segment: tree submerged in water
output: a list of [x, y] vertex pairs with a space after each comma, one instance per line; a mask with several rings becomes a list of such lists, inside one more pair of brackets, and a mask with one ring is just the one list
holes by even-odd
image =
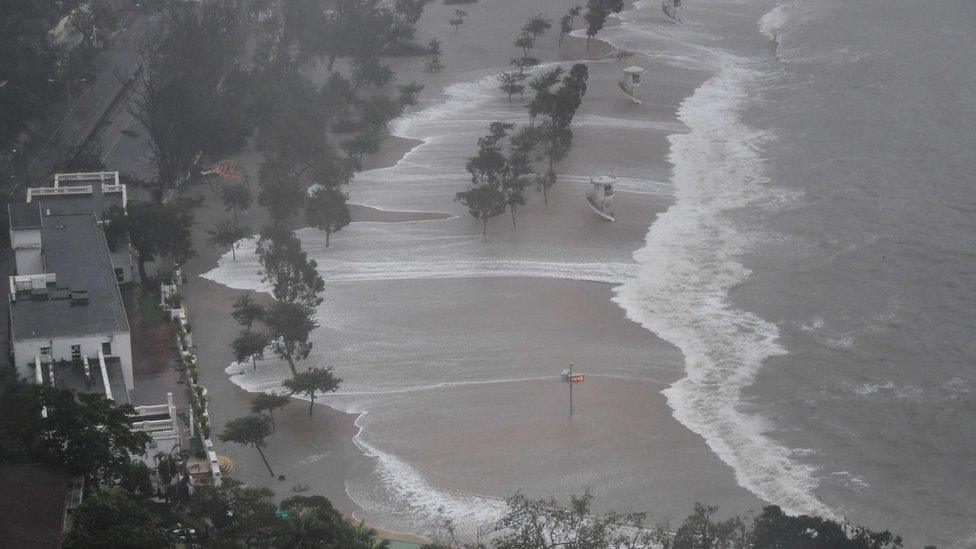
[[512, 123], [494, 122], [489, 126], [489, 134], [479, 139], [479, 150], [476, 156], [469, 158], [466, 164], [466, 169], [471, 175], [471, 186], [468, 190], [456, 193], [456, 199], [468, 208], [471, 215], [482, 221], [483, 236], [487, 236], [487, 224], [489, 219], [511, 209], [513, 224], [517, 224], [516, 213], [518, 206], [525, 204], [523, 193], [526, 182], [531, 172], [529, 153], [532, 147], [532, 142], [522, 130], [512, 133], [515, 127]]

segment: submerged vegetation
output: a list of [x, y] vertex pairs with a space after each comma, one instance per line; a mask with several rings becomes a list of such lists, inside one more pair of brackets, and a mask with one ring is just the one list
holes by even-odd
[[[457, 193], [455, 199], [466, 207], [471, 215], [481, 221], [483, 236], [487, 236], [488, 220], [508, 210], [511, 214], [513, 225], [517, 226], [517, 209], [526, 203], [524, 192], [526, 185], [534, 184], [543, 194], [544, 202], [548, 205], [548, 191], [556, 183], [555, 163], [568, 155], [572, 142], [571, 122], [585, 95], [589, 72], [586, 64], [578, 63], [571, 67], [567, 74], [561, 66], [538, 74], [527, 83], [535, 94], [526, 106], [529, 116], [529, 125], [517, 128], [513, 123], [493, 122], [489, 128], [489, 133], [478, 141], [479, 149], [477, 155], [468, 159], [466, 169], [471, 175], [471, 185], [465, 190]], [[526, 86], [523, 82], [530, 78], [525, 69], [537, 64], [537, 60], [527, 55], [537, 39], [551, 27], [551, 21], [541, 14], [528, 19], [515, 43], [523, 52], [523, 57], [511, 60], [516, 69], [498, 75], [499, 88], [511, 103], [514, 95], [523, 96]], [[545, 169], [537, 174], [535, 162], [545, 162]]]

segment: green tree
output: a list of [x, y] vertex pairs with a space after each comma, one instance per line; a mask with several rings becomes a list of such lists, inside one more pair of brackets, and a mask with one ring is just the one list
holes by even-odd
[[20, 381], [13, 381], [0, 386], [0, 463], [45, 463], [65, 468], [73, 474], [85, 477], [96, 484], [100, 481], [114, 483], [130, 475], [132, 456], [143, 455], [150, 438], [148, 434], [130, 430], [129, 416], [136, 412], [131, 405], [119, 405], [98, 393], [76, 393], [68, 389], [35, 385]]
[[476, 186], [466, 191], [458, 192], [456, 196], [456, 200], [462, 203], [469, 211], [471, 215], [481, 220], [483, 225], [483, 237], [487, 237], [487, 224], [489, 219], [506, 212], [507, 202], [505, 194], [498, 188], [486, 186]]
[[119, 488], [113, 487], [107, 489], [93, 491], [72, 513], [72, 528], [64, 543], [65, 548], [101, 548], [124, 547], [153, 549], [170, 546], [172, 541], [166, 532], [155, 524], [150, 514], [140, 505], [129, 497]]
[[200, 151], [209, 152], [215, 147], [223, 147], [227, 139], [224, 129], [232, 127], [249, 132], [250, 124], [232, 120], [231, 115], [244, 116], [235, 105], [244, 86], [235, 85], [236, 79], [224, 80], [238, 65], [237, 55], [245, 36], [239, 11], [228, 3], [207, 3], [201, 6], [184, 3], [170, 2], [164, 12], [160, 31], [142, 51], [138, 85], [133, 86], [133, 99], [130, 112], [147, 131], [151, 150], [156, 164], [159, 192], [184, 175]]
[[155, 470], [159, 479], [162, 489], [162, 494], [167, 502], [182, 500], [189, 484], [189, 477], [186, 466], [190, 454], [177, 446], [170, 452], [157, 452], [153, 457], [156, 464]]
[[238, 217], [239, 211], [245, 211], [249, 209], [253, 201], [253, 196], [248, 186], [242, 183], [226, 184], [221, 189], [221, 197], [226, 211], [233, 211], [235, 222], [239, 219]]
[[14, 141], [29, 121], [44, 113], [52, 99], [61, 97], [47, 80], [55, 73], [59, 56], [57, 49], [49, 38], [48, 31], [55, 23], [60, 14], [55, 13], [54, 2], [29, 2], [21, 0], [0, 0], [0, 60], [0, 146], [0, 150], [7, 151], [15, 147], [19, 149]]
[[351, 222], [351, 218], [345, 193], [337, 188], [321, 186], [315, 190], [306, 206], [306, 218], [309, 224], [326, 233], [326, 247], [329, 247], [331, 234], [339, 231]]
[[274, 417], [274, 411], [277, 409], [282, 409], [290, 403], [291, 399], [289, 395], [283, 395], [261, 392], [251, 398], [251, 413], [260, 414], [268, 411], [272, 424], [272, 429], [276, 428]]
[[413, 40], [416, 29], [416, 25], [423, 13], [427, 4], [433, 0], [394, 0], [394, 16], [390, 32], [391, 42], [395, 44], [409, 42]]
[[312, 310], [323, 301], [318, 295], [324, 288], [324, 282], [318, 273], [316, 261], [308, 258], [298, 238], [288, 229], [278, 226], [264, 228], [258, 242], [256, 251], [263, 268], [263, 280], [271, 285], [272, 296], [280, 303], [298, 303]]
[[223, 248], [230, 247], [232, 251], [232, 258], [236, 262], [236, 250], [241, 240], [251, 235], [247, 228], [237, 225], [235, 221], [227, 220], [219, 224], [213, 229], [208, 231], [209, 237], [208, 242], [213, 246]]
[[256, 360], [263, 358], [265, 349], [272, 343], [267, 334], [259, 332], [254, 332], [247, 329], [240, 332], [238, 336], [232, 341], [231, 346], [235, 360], [240, 364], [244, 364], [247, 360], [252, 362], [252, 368], [256, 369]]
[[534, 47], [534, 38], [528, 34], [524, 33], [519, 35], [516, 39], [514, 43], [515, 47], [522, 49], [523, 55], [523, 59], [527, 58], [529, 57], [528, 52], [530, 50]]
[[487, 236], [487, 223], [490, 218], [504, 213], [509, 204], [509, 197], [503, 187], [507, 176], [512, 174], [511, 167], [502, 149], [502, 142], [514, 127], [511, 123], [493, 122], [489, 128], [489, 134], [479, 139], [479, 150], [477, 155], [466, 160], [466, 168], [472, 178], [472, 187], [456, 194], [456, 199], [467, 207], [471, 215], [481, 220], [483, 225], [483, 236]]
[[575, 18], [581, 14], [583, 8], [579, 5], [576, 5], [567, 12], [560, 20], [560, 26], [559, 45], [561, 46], [565, 37], [571, 33], [575, 25]]
[[621, 514], [616, 513], [596, 514], [592, 512], [592, 495], [588, 490], [581, 496], [572, 495], [567, 506], [559, 506], [553, 497], [533, 500], [518, 493], [506, 500], [508, 510], [500, 521], [505, 531], [493, 540], [492, 546], [497, 549], [553, 549], [559, 547], [572, 547], [593, 549], [611, 547], [622, 549], [636, 549], [650, 546], [653, 533], [644, 526], [645, 515], [641, 513]]
[[[902, 539], [888, 531], [875, 532], [863, 527], [847, 523], [841, 524], [831, 520], [806, 515], [792, 516], [786, 514], [777, 506], [765, 506], [761, 515], [754, 519], [750, 538], [751, 546], [755, 549], [774, 549], [785, 547], [792, 549], [812, 549], [823, 547], [842, 549], [878, 549], [890, 547], [901, 547]], [[700, 522], [700, 504], [696, 504], [696, 510], [686, 523], [696, 521]]]
[[358, 56], [353, 58], [352, 63], [352, 79], [356, 88], [364, 87], [368, 86], [381, 87], [388, 85], [395, 79], [395, 73], [390, 67], [382, 64], [378, 56], [372, 55], [370, 56]]
[[276, 505], [273, 500], [274, 493], [269, 488], [248, 486], [232, 478], [225, 478], [220, 486], [203, 485], [198, 488], [189, 505], [192, 515], [203, 520], [205, 525], [212, 526], [204, 546], [211, 547], [266, 547], [270, 532], [274, 529], [278, 522], [276, 515]]
[[524, 98], [524, 93], [525, 85], [521, 83], [527, 78], [524, 72], [516, 71], [508, 71], [498, 75], [499, 89], [507, 95], [509, 103], [512, 103], [512, 96], [518, 94]]
[[291, 379], [286, 379], [282, 384], [293, 394], [301, 394], [309, 397], [309, 415], [312, 415], [316, 393], [334, 392], [338, 387], [341, 380], [335, 377], [330, 368], [321, 368], [313, 367], [301, 373], [294, 374]]
[[449, 24], [455, 28], [456, 35], [460, 26], [464, 23], [464, 19], [468, 14], [466, 10], [455, 9], [454, 13], [454, 17], [448, 20]]
[[308, 358], [314, 344], [309, 340], [311, 332], [317, 327], [314, 309], [305, 304], [298, 302], [286, 302], [276, 301], [268, 310], [265, 322], [268, 328], [271, 339], [271, 348], [278, 358], [288, 363], [293, 375], [297, 374], [296, 362]]
[[534, 57], [529, 56], [527, 57], [519, 57], [510, 59], [510, 64], [517, 69], [520, 73], [524, 73], [526, 69], [533, 67], [539, 64], [539, 60]]
[[591, 38], [595, 36], [604, 26], [606, 20], [611, 13], [619, 13], [623, 8], [623, 0], [588, 0], [586, 11], [583, 16], [587, 23], [587, 48], [589, 48]]
[[533, 41], [538, 39], [542, 35], [551, 28], [552, 24], [551, 20], [541, 14], [529, 17], [522, 29], [523, 33], [532, 37]]
[[281, 227], [303, 207], [308, 196], [305, 187], [291, 165], [282, 158], [278, 157], [265, 160], [259, 167], [259, 187], [258, 202], [267, 209], [273, 222]]
[[445, 67], [441, 60], [441, 56], [442, 52], [440, 42], [436, 37], [428, 41], [427, 55], [425, 58], [425, 71], [429, 73], [436, 73], [442, 71]]
[[262, 305], [255, 302], [253, 298], [253, 292], [246, 292], [236, 299], [233, 306], [232, 317], [249, 332], [254, 322], [264, 319], [265, 309]]
[[275, 476], [263, 452], [266, 443], [266, 439], [272, 432], [271, 420], [267, 416], [255, 414], [233, 419], [226, 424], [224, 429], [218, 436], [222, 442], [231, 442], [246, 446], [252, 446], [257, 449], [271, 476]]
[[[576, 111], [581, 104], [587, 88], [588, 70], [585, 64], [576, 64], [565, 75], [560, 67], [547, 72], [532, 80], [529, 85], [537, 92], [528, 106], [530, 118], [533, 122], [539, 116], [545, 116], [545, 121], [534, 131], [534, 141], [548, 161], [548, 168], [545, 175], [535, 178], [544, 193], [545, 202], [548, 203], [548, 190], [556, 181], [554, 164], [568, 155], [571, 147], [573, 135], [570, 127]], [[560, 88], [552, 89], [559, 82]]]
[[182, 263], [195, 254], [192, 245], [192, 231], [193, 219], [192, 205], [185, 201], [177, 201], [164, 204], [155, 204], [143, 202], [129, 203], [126, 215], [110, 220], [118, 234], [117, 238], [128, 237], [132, 246], [136, 253], [138, 269], [142, 283], [147, 285], [148, 279], [145, 268], [147, 262], [154, 261], [161, 256], [172, 258], [176, 263]]
[[370, 132], [364, 132], [358, 134], [351, 139], [343, 142], [341, 146], [350, 156], [356, 160], [357, 165], [361, 165], [365, 155], [370, 154], [374, 154], [380, 150], [381, 139], [377, 134]]

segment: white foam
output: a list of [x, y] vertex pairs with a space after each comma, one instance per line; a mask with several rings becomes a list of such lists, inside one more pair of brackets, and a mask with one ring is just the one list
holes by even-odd
[[640, 265], [636, 279], [616, 288], [615, 301], [623, 307], [627, 316], [679, 347], [685, 357], [687, 376], [664, 391], [677, 420], [703, 437], [712, 450], [735, 471], [737, 482], [763, 499], [781, 505], [786, 511], [835, 516], [813, 493], [818, 484], [814, 469], [791, 460], [791, 451], [768, 440], [764, 421], [740, 411], [742, 389], [750, 384], [765, 359], [787, 352], [777, 343], [778, 327], [752, 313], [738, 309], [728, 300], [728, 290], [747, 279], [750, 273], [737, 259], [747, 248], [748, 240], [730, 221], [725, 212], [771, 201], [774, 194], [767, 190], [758, 149], [766, 136], [742, 124], [737, 115], [750, 83], [760, 77], [742, 60], [714, 50], [719, 72], [682, 103], [678, 117], [692, 132], [670, 135], [675, 203], [656, 220], [648, 232], [646, 246], [633, 255]]
[[780, 31], [786, 26], [790, 19], [794, 6], [792, 2], [777, 5], [763, 16], [759, 22], [759, 28], [762, 33], [774, 41], [778, 39]]
[[368, 412], [348, 407], [345, 412], [359, 414], [355, 423], [358, 429], [353, 441], [366, 456], [376, 458], [381, 494], [372, 493], [376, 486], [352, 487], [347, 480], [347, 493], [361, 508], [382, 513], [388, 517], [392, 516], [417, 531], [423, 531], [430, 528], [435, 519], [447, 519], [457, 525], [463, 535], [471, 535], [476, 526], [496, 521], [503, 516], [508, 508], [504, 501], [455, 490], [435, 488], [412, 466], [390, 454], [380, 450], [365, 440], [363, 425]]

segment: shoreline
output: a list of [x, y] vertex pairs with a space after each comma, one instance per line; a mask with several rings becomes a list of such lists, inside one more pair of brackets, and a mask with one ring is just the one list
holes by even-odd
[[[290, 404], [277, 419], [281, 428], [275, 437], [290, 436], [287, 445], [271, 439], [267, 452], [272, 465], [286, 463], [287, 477], [303, 474], [302, 469], [317, 463], [314, 492], [327, 496], [341, 511], [355, 516], [366, 511], [349, 494], [349, 479], [357, 475], [370, 474], [368, 470], [377, 467], [378, 457], [370, 455], [356, 440], [365, 431], [366, 412], [350, 413], [332, 406], [330, 396], [318, 401], [327, 406], [318, 406], [313, 421], [304, 416], [304, 406]], [[224, 250], [202, 249], [200, 255], [186, 264], [187, 273], [195, 276], [184, 292], [194, 309], [191, 313], [197, 335], [208, 341], [216, 338], [205, 336], [207, 332], [232, 332], [237, 328], [229, 316], [230, 305], [239, 292], [199, 276], [213, 269]], [[217, 346], [209, 342], [206, 348], [197, 351], [201, 364], [208, 364], [201, 374], [212, 395], [212, 401], [222, 400], [225, 405], [213, 406], [214, 425], [218, 426], [239, 414], [228, 414], [228, 410], [244, 410], [250, 393], [229, 379], [222, 366], [232, 362], [227, 345]], [[391, 223], [444, 220], [459, 217], [452, 212], [400, 209], [388, 210], [362, 204], [353, 204], [354, 223]], [[415, 150], [429, 145], [428, 141], [392, 135], [383, 144], [380, 152], [368, 158], [363, 171], [394, 167]], [[278, 497], [286, 497], [283, 487], [291, 485], [293, 480], [283, 483], [268, 481], [254, 451], [229, 445], [220, 449], [245, 466], [234, 474], [245, 481], [278, 489]], [[594, 39], [588, 49], [584, 49], [586, 39], [568, 35], [567, 44], [576, 44], [558, 51], [557, 63], [579, 60], [564, 51], [584, 52], [587, 60], [604, 60], [616, 49], [604, 40]], [[465, 82], [471, 71], [461, 71], [459, 79], [443, 82], [444, 75], [430, 75], [438, 89], [431, 90], [429, 84], [424, 93], [429, 103], [431, 96], [442, 99], [448, 86]], [[630, 323], [645, 334], [644, 339], [656, 339], [655, 335], [627, 319], [624, 310], [607, 298], [607, 304], [615, 309], [623, 322]], [[212, 219], [222, 215], [213, 197], [207, 197], [205, 218]], [[542, 277], [540, 284], [560, 287], [554, 280]], [[194, 229], [196, 242], [203, 235], [204, 227], [198, 226]], [[394, 60], [395, 65], [410, 65], [415, 59]], [[264, 214], [257, 206], [250, 214], [259, 219]], [[198, 320], [197, 308], [206, 310], [207, 316]], [[612, 284], [604, 282], [607, 294], [611, 292]], [[502, 282], [509, 277], [502, 276], [493, 279]], [[321, 465], [325, 460], [330, 464], [323, 470]], [[299, 479], [309, 485], [307, 476]], [[316, 447], [326, 453], [315, 453]], [[350, 188], [355, 191], [355, 179]], [[216, 313], [226, 311], [222, 316]]]

